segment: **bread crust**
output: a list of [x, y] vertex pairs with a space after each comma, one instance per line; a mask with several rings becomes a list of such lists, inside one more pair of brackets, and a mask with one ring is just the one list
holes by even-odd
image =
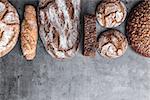
[[46, 50], [53, 58], [60, 59], [64, 59], [72, 57], [75, 55], [78, 49], [79, 41], [79, 31], [78, 29], [80, 21], [79, 22], [80, 14], [80, 0], [45, 0], [43, 1], [47, 1], [43, 3], [42, 4], [43, 0], [40, 0], [40, 6], [41, 4], [39, 11], [40, 9], [39, 21], [40, 25], [39, 23], [40, 28], [39, 29], [39, 33], [44, 45]]
[[106, 58], [112, 59], [113, 58], [117, 58], [121, 56], [126, 52], [128, 45], [127, 38], [119, 31], [115, 29], [111, 29], [109, 30], [104, 32], [99, 36], [98, 41], [99, 42], [98, 51], [100, 55]]
[[122, 1], [118, 0], [102, 0], [102, 1], [97, 7], [96, 13], [97, 19], [100, 25], [104, 27], [111, 28], [119, 26], [125, 19], [127, 14], [126, 7]]
[[28, 60], [33, 60], [35, 58], [36, 54], [37, 41], [38, 35], [38, 28], [37, 24], [36, 11], [34, 7], [35, 6], [30, 5], [26, 5], [25, 8], [24, 19], [22, 23], [21, 36], [21, 46], [23, 54], [27, 61]]
[[144, 0], [146, 1], [141, 1], [131, 12], [129, 16], [130, 16], [127, 22], [127, 26], [126, 29], [127, 31], [130, 44], [133, 50], [139, 54], [146, 57], [150, 57], [150, 1], [148, 0]]
[[18, 39], [18, 37], [20, 29], [20, 25], [19, 16], [15, 8], [6, 0], [1, 0], [0, 3], [1, 8], [0, 11], [0, 57], [2, 57], [9, 53], [14, 47], [15, 46]]
[[84, 48], [83, 55], [86, 56], [94, 57], [96, 54], [97, 41], [96, 32], [96, 16], [94, 15], [85, 15], [84, 18]]

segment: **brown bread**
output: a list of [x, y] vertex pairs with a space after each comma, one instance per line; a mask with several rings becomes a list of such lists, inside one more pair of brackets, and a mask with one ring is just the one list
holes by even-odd
[[38, 33], [38, 29], [36, 16], [36, 12], [34, 7], [30, 5], [27, 5], [25, 8], [24, 19], [22, 24], [21, 35], [21, 46], [23, 54], [27, 60], [33, 60], [35, 58], [36, 52], [37, 43]]
[[89, 56], [94, 57], [96, 53], [96, 43], [97, 45], [96, 38], [96, 17], [93, 15], [85, 15], [84, 18], [84, 50], [83, 55], [85, 56]]

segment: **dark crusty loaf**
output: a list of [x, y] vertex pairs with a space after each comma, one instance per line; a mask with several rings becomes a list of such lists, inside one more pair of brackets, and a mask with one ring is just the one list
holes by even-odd
[[40, 21], [39, 25], [40, 27], [39, 32], [44, 45], [48, 53], [53, 57], [59, 59], [63, 59], [67, 58], [72, 57], [74, 56], [78, 48], [79, 42], [79, 36], [78, 27], [79, 23], [80, 7], [80, 0], [40, 0], [40, 4], [39, 11], [40, 9], [39, 21]]
[[26, 5], [25, 10], [24, 17], [25, 17], [22, 24], [21, 35], [21, 45], [23, 54], [27, 60], [33, 60], [36, 54], [37, 39], [38, 35], [38, 29], [37, 24], [36, 13], [35, 8], [31, 5]]
[[96, 38], [96, 16], [92, 15], [85, 15], [84, 18], [84, 53], [83, 51], [84, 56], [93, 56], [91, 57], [95, 56], [96, 52], [96, 43], [97, 45]]
[[146, 1], [141, 1], [140, 4], [136, 5], [138, 6], [136, 7], [131, 11], [130, 16], [127, 23], [127, 28], [128, 36], [130, 43], [130, 44], [133, 49], [133, 50], [142, 55], [146, 57], [150, 57], [150, 1], [148, 0], [144, 0]]

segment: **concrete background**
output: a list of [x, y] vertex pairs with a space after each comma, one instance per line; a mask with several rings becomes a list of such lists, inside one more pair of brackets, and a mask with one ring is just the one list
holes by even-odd
[[[137, 54], [130, 49], [130, 46], [124, 56], [114, 60], [109, 60], [103, 58], [97, 54], [95, 58], [83, 57], [81, 53], [81, 48], [76, 57], [69, 60], [63, 61], [59, 61], [52, 59], [50, 55], [46, 52], [39, 38], [38, 42], [37, 55], [35, 61], [26, 61], [22, 55], [20, 47], [20, 39], [15, 47], [9, 54], [2, 58], [0, 58], [0, 100], [150, 100], [150, 58], [145, 58]], [[101, 0], [82, 0], [82, 11], [81, 15], [88, 13], [94, 13], [96, 6]], [[22, 20], [22, 17], [24, 4], [32, 4], [37, 5], [37, 0], [10, 0], [12, 4], [16, 7], [20, 15], [20, 19]], [[123, 0], [127, 7], [128, 11], [140, 0]], [[97, 34], [104, 30], [97, 23]], [[124, 24], [123, 24], [117, 28], [124, 33]], [[81, 16], [81, 20], [83, 19]]]

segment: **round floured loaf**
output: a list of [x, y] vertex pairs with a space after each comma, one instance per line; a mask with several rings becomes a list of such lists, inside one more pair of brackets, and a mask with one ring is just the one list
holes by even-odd
[[59, 59], [64, 59], [72, 57], [75, 55], [77, 50], [78, 50], [79, 40], [79, 34], [78, 30], [80, 10], [80, 0], [40, 0], [40, 9], [39, 7], [40, 13], [39, 17], [40, 25], [39, 32], [44, 45], [48, 53], [53, 57]]
[[17, 41], [20, 29], [19, 23], [20, 25], [20, 23], [18, 14], [15, 8], [6, 0], [1, 0], [0, 3], [0, 57], [4, 56], [5, 55], [11, 51], [15, 45]]
[[111, 30], [106, 31], [101, 34], [98, 40], [98, 45], [99, 43], [98, 50], [99, 54], [104, 57], [107, 58], [111, 59], [112, 58], [117, 58], [123, 55], [127, 49], [128, 45], [127, 38], [119, 31], [115, 29], [111, 29]]
[[125, 19], [127, 14], [125, 4], [124, 6], [123, 2], [120, 1], [122, 0], [102, 0], [102, 1], [98, 6], [96, 12], [97, 20], [101, 26], [109, 28], [116, 27], [120, 25]]

